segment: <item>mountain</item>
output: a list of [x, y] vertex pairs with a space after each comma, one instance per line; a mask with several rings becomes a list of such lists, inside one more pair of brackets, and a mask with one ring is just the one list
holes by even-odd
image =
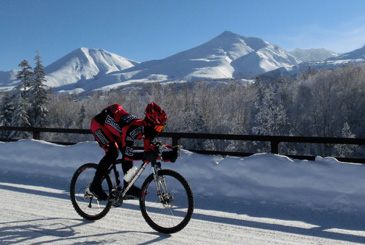
[[259, 38], [246, 37], [226, 31], [217, 37], [208, 42], [189, 50], [184, 51], [161, 60], [150, 61], [142, 63], [121, 73], [126, 75], [126, 78], [133, 79], [153, 78], [193, 80], [206, 79], [214, 79], [240, 77], [247, 78], [253, 77], [264, 72], [276, 69], [280, 67], [290, 67], [299, 63], [300, 61], [286, 51]]
[[336, 57], [328, 59], [329, 60], [346, 60], [353, 59], [351, 60], [363, 59], [361, 60], [365, 59], [365, 46], [363, 46], [363, 47], [347, 53], [345, 53]]
[[267, 72], [260, 75], [262, 79], [267, 81], [272, 80], [281, 76], [295, 75], [301, 72], [308, 70], [309, 66], [312, 71], [324, 69], [332, 69], [342, 65], [346, 65], [350, 63], [363, 63], [365, 60], [365, 46], [363, 47], [347, 53], [334, 55], [334, 56], [323, 60], [313, 61], [301, 62], [301, 63], [290, 68], [289, 69], [282, 67], [278, 69]]
[[[121, 71], [134, 66], [139, 62], [132, 61], [112, 53], [99, 49], [80, 48], [72, 52], [46, 67], [45, 72], [47, 75], [47, 85], [54, 88], [59, 91], [66, 90], [80, 90], [80, 92], [91, 89], [94, 89], [101, 86], [97, 81], [101, 79], [104, 80], [106, 85], [111, 80], [106, 78], [108, 74]], [[116, 80], [113, 82], [120, 82]]]
[[[269, 78], [280, 76], [284, 74], [293, 74], [309, 67], [319, 69], [349, 62], [355, 59], [365, 60], [365, 47], [345, 54], [339, 55], [323, 49], [300, 50], [298, 49], [288, 52], [259, 38], [242, 36], [225, 30], [224, 33], [201, 45], [159, 60], [155, 60], [139, 63], [101, 49], [80, 48], [68, 54], [45, 68], [47, 85], [58, 92], [81, 93], [89, 91], [117, 88], [123, 85], [139, 82], [167, 82], [180, 80], [189, 81], [238, 78], [243, 79], [251, 79], [263, 74]], [[10, 72], [0, 72], [0, 91], [9, 90], [17, 85], [16, 77], [17, 69]]]
[[304, 62], [314, 61], [318, 61], [327, 59], [333, 57], [337, 57], [339, 54], [336, 53], [322, 48], [323, 49], [299, 49], [297, 48], [288, 52], [300, 60]]
[[13, 89], [18, 83], [16, 79], [18, 71], [19, 70], [13, 70], [8, 72], [0, 71], [0, 91], [7, 91]]

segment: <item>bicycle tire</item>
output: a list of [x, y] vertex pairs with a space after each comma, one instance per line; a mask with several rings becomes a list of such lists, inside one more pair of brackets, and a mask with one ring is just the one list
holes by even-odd
[[164, 169], [158, 171], [159, 178], [159, 186], [162, 177], [165, 181], [168, 189], [167, 197], [168, 195], [167, 201], [164, 203], [160, 201], [157, 195], [156, 187], [153, 174], [149, 175], [144, 182], [142, 186], [142, 194], [140, 198], [140, 209], [145, 220], [153, 229], [159, 232], [168, 234], [177, 232], [183, 229], [189, 222], [192, 216], [194, 208], [194, 198], [193, 193], [188, 183], [183, 176], [172, 170]]
[[[102, 201], [98, 200], [94, 197], [92, 195], [86, 194], [86, 190], [91, 183], [98, 165], [94, 163], [86, 163], [78, 168], [74, 174], [71, 181], [70, 186], [70, 198], [73, 206], [76, 211], [79, 215], [85, 219], [90, 220], [97, 220], [103, 218], [109, 211], [111, 207], [112, 203], [111, 201]], [[108, 174], [103, 181], [103, 188], [110, 197], [112, 189], [112, 182]]]

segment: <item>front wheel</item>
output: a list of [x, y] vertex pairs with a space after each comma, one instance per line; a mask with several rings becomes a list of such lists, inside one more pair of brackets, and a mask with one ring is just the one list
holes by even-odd
[[[93, 180], [96, 170], [98, 165], [94, 163], [87, 163], [78, 168], [74, 174], [71, 181], [70, 188], [70, 197], [74, 208], [79, 215], [84, 218], [88, 220], [95, 220], [103, 218], [109, 211], [112, 205], [111, 201], [103, 201], [99, 200], [93, 196], [89, 190], [89, 186]], [[112, 183], [108, 174], [102, 182], [102, 186], [105, 192], [110, 195], [112, 188]]]
[[178, 232], [186, 226], [192, 217], [194, 206], [194, 199], [192, 191], [188, 183], [183, 176], [172, 170], [165, 169], [158, 171], [158, 176], [155, 183], [153, 174], [149, 175], [142, 185], [142, 195], [140, 199], [140, 208], [143, 216], [147, 223], [154, 229], [159, 232], [166, 233], [171, 233]]

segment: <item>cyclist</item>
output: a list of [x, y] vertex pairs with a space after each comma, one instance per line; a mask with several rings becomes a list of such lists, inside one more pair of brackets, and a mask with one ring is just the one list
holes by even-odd
[[[145, 119], [139, 119], [125, 111], [121, 106], [117, 104], [111, 105], [107, 107], [93, 118], [91, 122], [91, 129], [95, 138], [98, 142], [105, 152], [105, 156], [100, 160], [92, 183], [89, 190], [100, 200], [107, 200], [108, 196], [103, 190], [101, 184], [103, 178], [112, 162], [116, 160], [119, 154], [118, 149], [122, 152], [123, 157], [122, 170], [125, 175], [129, 169], [133, 167], [133, 161], [137, 160], [152, 161], [159, 159], [158, 151], [155, 151], [152, 141], [164, 128], [166, 124], [167, 118], [166, 112], [160, 108], [155, 102], [148, 104], [145, 110]], [[177, 147], [171, 151], [163, 152], [161, 157], [165, 161], [175, 162], [177, 158]], [[144, 152], [134, 151], [133, 147], [135, 139], [144, 139]], [[133, 185], [126, 194], [139, 198], [140, 189]], [[128, 185], [124, 180], [124, 186]]]

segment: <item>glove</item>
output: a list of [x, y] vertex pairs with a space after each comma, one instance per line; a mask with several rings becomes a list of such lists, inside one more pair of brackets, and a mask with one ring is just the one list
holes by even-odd
[[178, 149], [176, 146], [172, 151], [162, 152], [162, 157], [164, 161], [169, 161], [174, 163], [177, 159], [178, 155]]
[[146, 161], [153, 162], [157, 160], [159, 156], [159, 152], [157, 151], [145, 151], [143, 154], [143, 160]]

